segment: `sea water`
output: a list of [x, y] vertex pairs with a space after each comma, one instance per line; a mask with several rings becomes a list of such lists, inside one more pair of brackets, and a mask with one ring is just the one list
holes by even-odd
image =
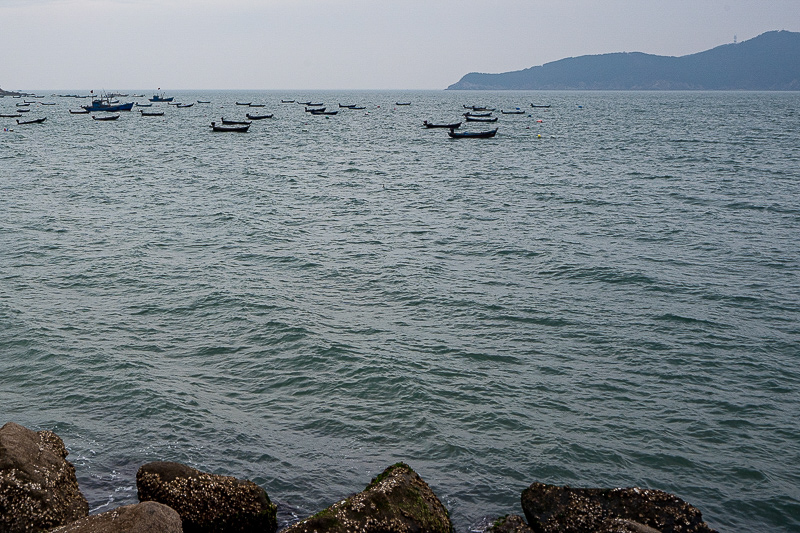
[[[590, 487], [644, 487], [669, 491], [699, 507], [710, 525], [723, 531], [799, 531], [800, 522], [800, 100], [796, 93], [487, 92], [177, 92], [170, 94], [193, 108], [153, 104], [165, 117], [142, 117], [136, 109], [109, 123], [67, 113], [87, 101], [48, 96], [24, 118], [48, 117], [43, 125], [16, 125], [14, 118], [1, 120], [0, 159], [0, 420], [54, 431], [64, 439], [93, 513], [136, 502], [135, 472], [146, 461], [167, 460], [256, 481], [279, 504], [282, 527], [357, 491], [396, 461], [406, 461], [432, 486], [462, 533], [506, 513], [520, 513], [520, 492], [534, 481]], [[463, 120], [464, 105], [493, 106], [497, 124], [464, 123], [462, 130], [500, 129], [494, 139], [449, 139], [446, 130], [424, 130], [422, 120], [445, 123]], [[275, 116], [252, 124], [247, 134], [211, 132], [210, 121], [244, 118], [245, 112]], [[284, 99], [323, 102], [336, 116], [312, 116]], [[0, 98], [4, 114], [21, 100]], [[235, 101], [267, 104], [262, 109], [237, 106]], [[365, 106], [364, 110], [339, 109], [338, 103]]]

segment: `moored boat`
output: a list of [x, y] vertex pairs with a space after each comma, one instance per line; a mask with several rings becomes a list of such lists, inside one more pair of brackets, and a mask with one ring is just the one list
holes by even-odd
[[455, 132], [452, 128], [448, 133], [449, 137], [454, 138], [487, 138], [494, 137], [499, 129], [496, 128], [488, 131], [480, 132]]
[[410, 106], [411, 104], [411, 102], [396, 102], [396, 104], [394, 105], [401, 106]]
[[46, 120], [46, 116], [41, 118], [21, 121], [18, 118], [16, 121], [18, 125], [31, 124], [38, 124], [42, 123]]
[[472, 113], [468, 112], [463, 114], [463, 116], [468, 117], [476, 117], [480, 118], [491, 117], [492, 113], [491, 112], [481, 113]]
[[431, 123], [426, 120], [422, 124], [427, 128], [440, 128], [455, 129], [460, 128], [462, 122], [447, 124], [439, 124]]
[[225, 120], [223, 116], [221, 119], [223, 125], [250, 125], [251, 123], [252, 122], [246, 121]]
[[15, 118], [22, 117], [22, 115], [18, 113], [14, 113], [16, 114], [0, 114], [0, 118]]
[[490, 117], [479, 117], [467, 116], [465, 121], [472, 122], [483, 122], [490, 123], [497, 122], [498, 118], [499, 117], [488, 118]]
[[126, 111], [130, 111], [134, 105], [134, 102], [130, 102], [122, 104], [120, 103], [113, 103], [109, 97], [105, 96], [93, 99], [91, 105], [80, 106], [89, 112], [100, 111], [113, 112]]
[[502, 114], [524, 114], [525, 112], [525, 111], [517, 109], [517, 110], [508, 111], [502, 110], [501, 111]]
[[256, 115], [252, 115], [248, 113], [247, 115], [246, 113], [246, 117], [251, 120], [259, 120], [273, 118], [274, 114]]
[[166, 112], [161, 111], [157, 112], [150, 112], [142, 110], [140, 110], [141, 116], [164, 116]]
[[93, 120], [98, 121], [110, 121], [117, 120], [120, 116], [118, 113], [117, 115], [99, 116], [92, 115]]
[[535, 104], [531, 103], [531, 107], [536, 108], [550, 108], [551, 106], [550, 104], [544, 105], [539, 104]]
[[217, 125], [214, 121], [211, 124], [212, 131], [217, 132], [247, 132], [251, 124], [236, 126]]
[[180, 103], [175, 107], [180, 108], [189, 108], [193, 106], [194, 104], [195, 103], [188, 104], [184, 104]]
[[72, 114], [89, 114], [89, 111], [85, 109], [79, 110], [71, 110], [70, 108], [69, 113]]
[[165, 97], [164, 93], [160, 94], [154, 94], [153, 97], [148, 100], [151, 102], [172, 102], [174, 99], [174, 97]]
[[241, 106], [250, 106], [251, 104], [251, 102], [240, 102], [236, 101], [235, 104]]

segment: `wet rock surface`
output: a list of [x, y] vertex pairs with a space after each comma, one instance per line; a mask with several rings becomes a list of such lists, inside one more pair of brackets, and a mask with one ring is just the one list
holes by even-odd
[[170, 507], [156, 502], [146, 502], [137, 504], [120, 507], [104, 513], [83, 518], [68, 525], [52, 530], [48, 533], [179, 533], [183, 531], [180, 515]]
[[522, 492], [522, 507], [529, 526], [537, 533], [580, 533], [589, 531], [605, 533], [715, 533], [703, 520], [699, 510], [672, 494], [657, 490], [633, 488], [599, 489], [565, 487], [535, 483]]
[[79, 489], [73, 465], [65, 459], [68, 453], [62, 440], [51, 431], [36, 432], [9, 421], [0, 430], [0, 531], [11, 533], [47, 529], [66, 524], [88, 515], [88, 502]]
[[252, 482], [231, 477], [205, 473], [182, 464], [170, 462], [155, 462], [142, 465], [136, 476], [139, 501], [154, 501], [167, 505], [177, 511], [182, 520], [183, 531], [187, 533], [259, 531], [265, 533], [277, 532], [276, 506], [272, 504], [265, 490]]
[[447, 511], [427, 484], [405, 463], [398, 463], [388, 468], [373, 480], [363, 491], [337, 503], [309, 518], [301, 521], [286, 529], [281, 533], [448, 533], [452, 533], [452, 525]]
[[518, 515], [507, 515], [495, 521], [487, 531], [487, 533], [533, 533], [533, 530], [527, 525], [522, 517]]

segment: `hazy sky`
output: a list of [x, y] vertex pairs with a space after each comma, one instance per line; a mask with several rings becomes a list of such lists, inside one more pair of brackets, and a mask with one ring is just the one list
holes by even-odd
[[571, 56], [628, 51], [678, 56], [701, 51], [723, 44], [749, 39], [770, 30], [800, 31], [800, 0], [392, 0], [0, 0], [0, 87], [7, 90], [18, 89], [174, 90], [185, 89], [442, 89], [470, 72], [502, 72], [522, 69]]

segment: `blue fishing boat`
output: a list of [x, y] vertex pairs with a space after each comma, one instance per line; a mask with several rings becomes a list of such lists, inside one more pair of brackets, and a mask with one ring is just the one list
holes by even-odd
[[102, 96], [102, 97], [93, 99], [91, 105], [85, 105], [80, 107], [90, 112], [99, 111], [113, 112], [126, 111], [131, 111], [134, 104], [134, 102], [124, 103], [112, 103], [111, 99], [107, 96]]
[[163, 92], [162, 94], [154, 94], [152, 98], [149, 99], [150, 102], [172, 102], [174, 99], [174, 97], [165, 97]]

